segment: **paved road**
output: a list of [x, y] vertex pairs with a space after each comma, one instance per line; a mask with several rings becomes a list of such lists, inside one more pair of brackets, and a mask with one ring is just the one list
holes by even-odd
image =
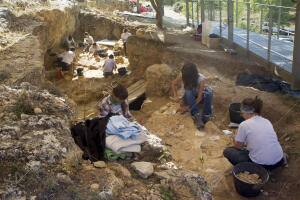
[[[284, 41], [279, 40], [275, 38], [271, 38], [271, 46], [270, 61], [281, 68], [289, 72], [292, 72], [293, 46], [294, 45], [292, 42]], [[268, 36], [260, 34], [253, 32], [249, 32], [249, 50], [253, 53], [267, 60], [268, 38]], [[240, 28], [234, 27], [234, 35], [233, 39], [235, 43], [244, 48], [247, 48], [247, 31]], [[228, 39], [228, 29], [226, 24], [222, 24], [222, 37]], [[220, 35], [219, 27], [219, 23], [215, 22], [213, 27], [213, 33]]]

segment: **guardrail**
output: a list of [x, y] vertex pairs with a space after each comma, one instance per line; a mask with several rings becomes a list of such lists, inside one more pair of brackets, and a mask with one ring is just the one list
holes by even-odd
[[[296, 8], [292, 7], [282, 6], [282, 0], [278, 0], [278, 5], [272, 5], [266, 4], [264, 0], [259, 3], [250, 2], [249, 0], [244, 1], [238, 0], [188, 0], [187, 7], [188, 12], [187, 13], [187, 22], [190, 23], [189, 16], [192, 16], [192, 26], [195, 20], [199, 25], [199, 9], [200, 7], [201, 21], [202, 24], [206, 19], [219, 22], [219, 35], [222, 36], [222, 24], [226, 23], [228, 27], [228, 41], [231, 46], [233, 43], [233, 37], [238, 35], [234, 35], [234, 27], [243, 28], [246, 32], [246, 37], [237, 36], [247, 41], [246, 42], [247, 53], [249, 51], [250, 43], [259, 47], [267, 50], [267, 61], [270, 62], [271, 57], [271, 53], [282, 58], [288, 63], [292, 63], [292, 59], [271, 49], [272, 43], [272, 39], [283, 39], [293, 41], [294, 32], [289, 29], [284, 29], [282, 25], [283, 18], [281, 17], [287, 15], [287, 13], [296, 13]], [[256, 42], [250, 40], [250, 31], [262, 34], [267, 35], [268, 41], [267, 48]], [[196, 13], [197, 18], [195, 18], [194, 11], [196, 5]], [[292, 41], [290, 46], [293, 46]]]

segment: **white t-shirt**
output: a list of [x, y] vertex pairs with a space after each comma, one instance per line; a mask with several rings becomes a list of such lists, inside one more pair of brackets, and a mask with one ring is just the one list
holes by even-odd
[[[197, 86], [199, 90], [199, 86], [200, 82], [205, 80], [205, 76], [203, 74], [199, 73], [198, 82], [198, 86]], [[184, 84], [182, 80], [181, 87], [182, 91], [182, 95], [184, 95], [185, 91]]]
[[87, 44], [88, 44], [92, 45], [94, 42], [94, 41], [93, 37], [89, 35], [88, 38], [84, 38], [84, 43]]
[[69, 46], [71, 46], [73, 42], [74, 45], [75, 42], [73, 38], [72, 37], [70, 41], [68, 37], [67, 38], [67, 42]]
[[126, 33], [122, 33], [121, 35], [121, 39], [125, 40], [123, 41], [126, 42], [127, 41], [128, 37], [132, 36], [130, 35], [132, 34], [128, 32]]
[[283, 157], [283, 152], [281, 147], [278, 141], [277, 136], [270, 121], [260, 116], [254, 116], [249, 119], [242, 122], [239, 126], [238, 132], [236, 137], [236, 141], [241, 142], [246, 142], [247, 148], [249, 152], [249, 156], [252, 161], [258, 164], [267, 165], [273, 165], [280, 161]]
[[73, 60], [75, 57], [75, 53], [72, 51], [67, 51], [63, 53], [58, 55], [58, 57], [62, 58], [62, 62], [69, 64], [71, 64]]
[[101, 49], [97, 44], [95, 48], [93, 44], [89, 49], [89, 52], [94, 53], [96, 51], [100, 51]]
[[115, 59], [107, 59], [104, 64], [104, 68], [103, 72], [112, 72], [114, 67], [116, 64], [114, 60]]

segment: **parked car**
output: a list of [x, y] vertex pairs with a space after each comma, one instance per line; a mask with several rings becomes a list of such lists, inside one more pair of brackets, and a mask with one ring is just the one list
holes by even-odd
[[[262, 31], [265, 32], [269, 32], [269, 24], [268, 23], [264, 23], [264, 25], [262, 27]], [[274, 24], [272, 26], [272, 31], [273, 33], [277, 33], [278, 29], [277, 30], [277, 26], [278, 25]]]
[[291, 36], [289, 35], [294, 35], [295, 33], [295, 29], [291, 29], [284, 28], [280, 29], [280, 33], [279, 31], [280, 35]]

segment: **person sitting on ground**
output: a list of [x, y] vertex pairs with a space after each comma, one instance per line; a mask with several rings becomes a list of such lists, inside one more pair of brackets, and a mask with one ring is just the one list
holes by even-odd
[[88, 34], [90, 33], [86, 32], [84, 34], [84, 42], [83, 43], [86, 48], [84, 49], [86, 50], [90, 48], [90, 47], [94, 42], [94, 40], [92, 36]]
[[70, 35], [66, 38], [67, 49], [68, 48], [75, 48], [76, 46], [76, 44], [73, 37]]
[[147, 10], [143, 5], [140, 9], [140, 13], [147, 12]]
[[242, 116], [246, 119], [239, 126], [237, 134], [235, 137], [235, 146], [226, 148], [223, 153], [226, 158], [234, 165], [235, 165], [241, 162], [253, 162], [262, 166], [268, 170], [272, 170], [286, 163], [286, 158], [281, 146], [278, 141], [276, 133], [270, 121], [262, 117], [261, 114], [263, 103], [260, 99], [256, 97], [255, 99], [251, 98], [247, 98], [242, 101], [241, 110]]
[[128, 92], [126, 88], [120, 84], [117, 85], [117, 86], [113, 88], [112, 94], [111, 94], [107, 97], [105, 97], [99, 105], [99, 111], [100, 109], [99, 117], [102, 118], [106, 116], [110, 113], [120, 113], [126, 118], [130, 121], [132, 121], [135, 119], [134, 118], [129, 111], [129, 106], [127, 98], [128, 98]]
[[113, 75], [113, 70], [116, 70], [117, 68], [116, 61], [115, 63], [114, 56], [112, 55], [113, 54], [109, 55], [109, 59], [105, 60], [105, 62], [103, 66], [103, 74], [105, 78], [106, 78]]
[[[183, 103], [177, 111], [182, 112], [190, 111], [191, 115], [192, 115], [196, 125], [198, 129], [204, 128], [204, 123], [210, 121], [210, 117], [212, 113], [212, 108], [213, 90], [209, 87], [205, 87], [205, 76], [199, 73], [197, 69], [195, 64], [191, 63], [186, 63], [183, 67], [180, 74], [177, 77], [172, 83], [172, 87], [175, 101], [179, 102], [180, 100], [177, 94], [177, 85], [181, 84], [182, 91], [183, 97], [182, 96]], [[202, 116], [201, 115], [198, 107], [198, 103], [203, 103], [204, 105]]]
[[71, 48], [66, 51], [58, 55], [59, 60], [58, 61], [58, 65], [62, 68], [60, 72], [60, 75], [63, 76], [65, 72], [70, 70], [71, 68], [72, 63], [76, 61], [76, 57], [74, 52], [75, 50], [75, 48]]
[[123, 43], [124, 49], [124, 53], [126, 57], [127, 54], [127, 50], [126, 43], [129, 36], [130, 38], [131, 34], [132, 33], [129, 33], [127, 29], [124, 29], [124, 31], [121, 35], [121, 38]]
[[100, 55], [98, 54], [100, 53], [102, 49], [100, 47], [97, 43], [93, 43], [93, 45], [89, 48], [89, 52], [92, 53], [93, 53], [94, 56]]

